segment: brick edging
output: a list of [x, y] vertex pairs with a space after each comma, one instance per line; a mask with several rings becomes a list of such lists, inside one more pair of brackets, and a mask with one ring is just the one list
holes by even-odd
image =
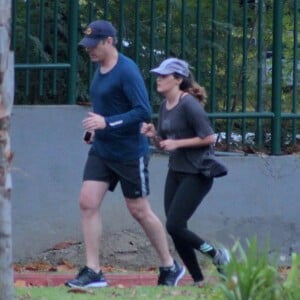
[[[59, 274], [37, 273], [14, 273], [14, 281], [16, 285], [21, 286], [57, 286], [64, 285], [64, 281], [74, 278], [74, 274]], [[141, 285], [150, 286], [155, 286], [157, 283], [157, 274], [106, 274], [105, 276], [110, 286], [116, 286], [121, 285], [126, 287], [137, 286], [143, 286]], [[180, 282], [179, 286], [180, 285], [190, 284], [192, 281], [190, 275], [185, 275]]]

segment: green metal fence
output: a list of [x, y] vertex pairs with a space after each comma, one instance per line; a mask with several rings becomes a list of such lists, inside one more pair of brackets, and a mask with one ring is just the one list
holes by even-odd
[[99, 18], [110, 20], [118, 29], [119, 50], [134, 59], [142, 70], [148, 89], [155, 116], [160, 100], [154, 89], [154, 77], [149, 74], [149, 69], [168, 56], [176, 56], [187, 60], [193, 68], [196, 80], [207, 89], [209, 96], [207, 108], [216, 132], [224, 131], [226, 139], [224, 144], [227, 151], [233, 148], [232, 132], [240, 134], [243, 144], [247, 144], [247, 132], [255, 132], [255, 148], [269, 148], [271, 154], [278, 155], [286, 145], [296, 145], [299, 132], [299, 75], [300, 71], [299, 46], [299, 0], [280, 1], [255, 0], [230, 0], [226, 1], [210, 0], [159, 0], [143, 1], [135, 0], [113, 1], [93, 1], [31, 0], [23, 1], [13, 0], [12, 46], [15, 50], [16, 58], [16, 104], [65, 104], [86, 103], [88, 99], [88, 86], [94, 67], [82, 49], [76, 47], [86, 25], [92, 20]]

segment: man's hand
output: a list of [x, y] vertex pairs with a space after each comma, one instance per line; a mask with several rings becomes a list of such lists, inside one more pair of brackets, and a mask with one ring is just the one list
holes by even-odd
[[85, 131], [83, 138], [84, 142], [87, 144], [92, 144], [93, 142], [94, 137], [95, 133], [93, 130], [93, 132], [87, 131]]
[[91, 132], [98, 129], [104, 129], [106, 126], [105, 118], [102, 116], [98, 114], [92, 113], [94, 112], [89, 112], [88, 115], [89, 116], [82, 121], [83, 126], [86, 131], [91, 131]]

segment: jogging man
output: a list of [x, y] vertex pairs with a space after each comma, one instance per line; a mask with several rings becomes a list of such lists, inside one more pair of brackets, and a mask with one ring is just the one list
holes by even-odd
[[92, 62], [98, 64], [90, 88], [90, 93], [93, 109], [83, 121], [83, 127], [91, 135], [86, 137], [86, 141], [91, 144], [83, 175], [83, 182], [80, 195], [80, 205], [82, 226], [86, 256], [86, 265], [75, 278], [66, 282], [66, 286], [83, 288], [88, 287], [104, 287], [108, 285], [100, 266], [99, 256], [102, 227], [100, 211], [103, 200], [107, 191], [113, 191], [119, 181], [127, 207], [130, 213], [142, 227], [158, 255], [161, 262], [158, 285], [164, 285], [175, 286], [185, 273], [185, 269], [173, 259], [169, 252], [166, 234], [162, 223], [154, 213], [147, 198], [149, 194], [148, 161], [148, 139], [140, 133], [141, 122], [149, 122], [151, 110], [144, 81], [136, 64], [129, 58], [118, 52], [116, 45], [116, 30], [110, 22], [102, 20], [98, 20], [89, 24], [84, 37], [79, 44], [85, 48]]

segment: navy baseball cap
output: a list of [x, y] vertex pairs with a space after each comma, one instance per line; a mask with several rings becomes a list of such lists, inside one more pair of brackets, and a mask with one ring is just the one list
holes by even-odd
[[181, 75], [184, 77], [189, 77], [190, 74], [189, 67], [188, 63], [183, 60], [175, 58], [169, 58], [165, 60], [164, 60], [158, 67], [150, 70], [150, 72], [155, 73], [161, 75], [168, 75], [176, 73]]
[[85, 35], [83, 39], [78, 44], [87, 48], [91, 48], [96, 47], [100, 40], [101, 40], [107, 37], [115, 37], [117, 32], [115, 28], [111, 23], [111, 22], [103, 20], [98, 20], [90, 23], [85, 31]]

